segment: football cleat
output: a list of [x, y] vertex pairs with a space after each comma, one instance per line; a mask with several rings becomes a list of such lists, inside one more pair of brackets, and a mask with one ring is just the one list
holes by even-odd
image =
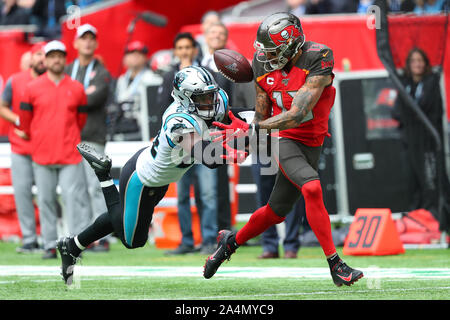
[[70, 238], [65, 237], [57, 240], [57, 248], [59, 252], [61, 259], [62, 263], [61, 270], [61, 274], [66, 285], [71, 285], [73, 282], [73, 273], [75, 265], [80, 258], [73, 255], [69, 252], [68, 243]]
[[94, 170], [97, 175], [108, 175], [112, 166], [112, 162], [110, 158], [106, 155], [99, 154], [91, 145], [84, 143], [79, 143], [77, 146], [78, 151]]
[[208, 279], [212, 277], [216, 272], [222, 263], [226, 260], [230, 261], [231, 255], [236, 251], [229, 245], [228, 241], [231, 237], [235, 235], [235, 233], [228, 230], [221, 230], [218, 235], [217, 240], [217, 247], [215, 252], [207, 258], [204, 266], [204, 270], [203, 274], [204, 278]]
[[348, 266], [340, 259], [331, 269], [331, 273], [334, 284], [339, 287], [343, 285], [350, 286], [361, 278], [363, 277], [363, 272], [359, 270], [354, 269]]

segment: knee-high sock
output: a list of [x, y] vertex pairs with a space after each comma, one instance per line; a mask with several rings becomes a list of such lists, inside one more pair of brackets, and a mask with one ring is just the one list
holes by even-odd
[[109, 211], [111, 206], [114, 206], [120, 203], [120, 196], [119, 192], [116, 187], [113, 180], [111, 178], [110, 180], [104, 181], [101, 182], [102, 191], [105, 199], [105, 201]]
[[88, 227], [77, 236], [79, 242], [82, 246], [86, 247], [95, 241], [100, 239], [108, 235], [113, 232], [113, 228], [110, 217], [109, 213], [105, 212], [96, 219], [93, 224]]
[[326, 256], [333, 255], [336, 251], [332, 237], [330, 219], [327, 211], [324, 205], [321, 186], [319, 180], [313, 180], [303, 185], [301, 190], [305, 201], [306, 216], [310, 226], [317, 238]]
[[244, 227], [237, 232], [236, 237], [236, 244], [240, 245], [262, 233], [271, 226], [282, 222], [286, 219], [275, 214], [275, 213], [268, 204], [254, 211], [249, 220], [244, 226]]

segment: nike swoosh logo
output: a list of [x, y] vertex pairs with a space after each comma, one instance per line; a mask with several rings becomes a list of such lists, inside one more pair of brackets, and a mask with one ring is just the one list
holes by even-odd
[[219, 247], [209, 258], [209, 260], [215, 260], [214, 256], [215, 256], [220, 249], [221, 249], [222, 245], [220, 246]]
[[343, 280], [347, 282], [348, 282], [350, 281], [352, 277], [352, 273], [349, 273], [351, 274], [347, 277], [345, 277], [338, 275], [337, 276], [339, 277]]
[[328, 50], [324, 55], [323, 53], [323, 57], [326, 57], [329, 52]]

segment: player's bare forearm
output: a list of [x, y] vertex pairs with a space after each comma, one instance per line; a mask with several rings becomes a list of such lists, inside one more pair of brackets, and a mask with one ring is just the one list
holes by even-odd
[[12, 111], [11, 110], [7, 102], [1, 101], [0, 104], [0, 118], [2, 118], [8, 121], [9, 122], [14, 123], [18, 117], [19, 116]]
[[316, 104], [320, 97], [323, 91], [323, 89], [331, 83], [331, 76], [327, 75], [326, 76], [319, 75], [313, 76], [307, 78], [305, 83], [297, 92], [293, 99], [290, 110], [277, 115], [260, 122], [258, 126], [262, 129], [276, 129], [283, 130], [297, 127], [301, 124], [303, 120]]
[[270, 98], [266, 92], [256, 83], [255, 84], [256, 92], [256, 96], [255, 113], [253, 122], [258, 123], [265, 120], [269, 118], [271, 113], [271, 102]]

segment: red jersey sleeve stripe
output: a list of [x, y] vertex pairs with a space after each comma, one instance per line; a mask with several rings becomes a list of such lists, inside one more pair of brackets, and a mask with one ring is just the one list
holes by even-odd
[[31, 104], [23, 102], [21, 102], [20, 105], [20, 109], [26, 111], [31, 111], [33, 110], [33, 106]]

